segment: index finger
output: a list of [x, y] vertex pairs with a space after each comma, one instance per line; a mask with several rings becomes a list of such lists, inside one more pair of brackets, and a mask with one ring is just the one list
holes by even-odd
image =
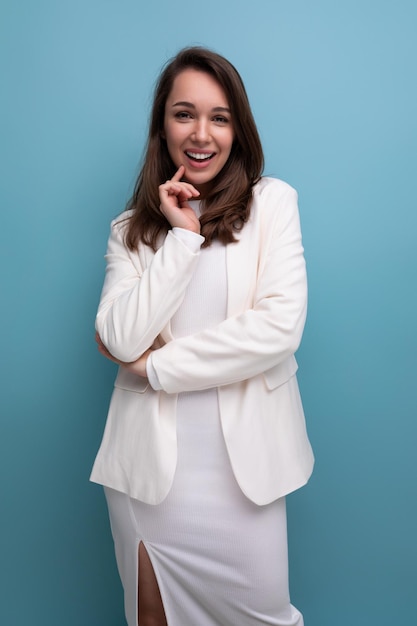
[[185, 170], [185, 167], [182, 165], [181, 164], [177, 171], [174, 175], [171, 180], [173, 182], [179, 182]]

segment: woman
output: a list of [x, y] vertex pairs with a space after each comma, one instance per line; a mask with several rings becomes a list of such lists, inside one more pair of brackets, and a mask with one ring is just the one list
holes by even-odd
[[128, 212], [113, 222], [108, 245], [106, 275], [96, 321], [98, 350], [120, 365], [102, 443], [92, 473], [92, 480], [105, 486], [118, 565], [125, 592], [125, 607], [128, 625], [211, 626], [302, 625], [302, 615], [289, 603], [285, 495], [306, 483], [312, 470], [313, 460], [297, 384], [294, 354], [301, 340], [306, 310], [306, 278], [295, 190], [280, 180], [261, 178], [264, 156], [241, 77], [225, 58], [201, 47], [182, 50], [165, 68], [156, 87], [147, 150]]

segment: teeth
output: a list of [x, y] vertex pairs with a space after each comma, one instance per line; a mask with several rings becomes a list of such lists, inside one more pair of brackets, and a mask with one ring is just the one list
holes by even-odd
[[213, 155], [213, 153], [209, 154], [205, 153], [187, 152], [185, 153], [192, 158], [199, 160], [205, 160], [211, 158]]

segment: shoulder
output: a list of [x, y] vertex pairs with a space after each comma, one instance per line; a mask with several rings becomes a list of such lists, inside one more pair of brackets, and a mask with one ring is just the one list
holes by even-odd
[[297, 194], [296, 190], [284, 181], [276, 178], [268, 177], [263, 177], [254, 185], [253, 192], [254, 199], [259, 199], [274, 198], [278, 199], [290, 196], [297, 198]]
[[115, 231], [118, 233], [124, 233], [134, 213], [134, 210], [126, 210], [121, 213], [115, 218], [111, 222], [110, 228], [112, 232]]
[[253, 201], [251, 210], [253, 214], [254, 219], [260, 219], [267, 222], [272, 225], [278, 222], [281, 224], [298, 216], [298, 195], [296, 190], [287, 183], [279, 179], [268, 177], [262, 177], [258, 183], [254, 186], [253, 193]]
[[130, 221], [132, 216], [134, 212], [130, 210], [121, 213], [111, 221], [110, 225], [109, 242], [117, 242], [121, 244], [124, 244], [125, 239]]

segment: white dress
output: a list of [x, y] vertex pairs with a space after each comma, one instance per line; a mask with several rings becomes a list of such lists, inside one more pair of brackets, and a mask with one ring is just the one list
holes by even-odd
[[[303, 626], [302, 614], [290, 604], [288, 585], [288, 565], [285, 499], [281, 498], [265, 506], [257, 506], [243, 494], [234, 477], [225, 445], [220, 421], [216, 388], [202, 391], [179, 394], [177, 408], [178, 461], [173, 485], [166, 499], [159, 505], [146, 504], [105, 486], [118, 567], [125, 593], [125, 609], [128, 626], [137, 626], [138, 544], [143, 542], [151, 559], [160, 589], [168, 626], [252, 626], [264, 624], [279, 626]], [[202, 250], [197, 268], [187, 289], [183, 303], [172, 320], [173, 337], [180, 337], [217, 324], [225, 319], [227, 290], [225, 247], [215, 241], [210, 247]]]

